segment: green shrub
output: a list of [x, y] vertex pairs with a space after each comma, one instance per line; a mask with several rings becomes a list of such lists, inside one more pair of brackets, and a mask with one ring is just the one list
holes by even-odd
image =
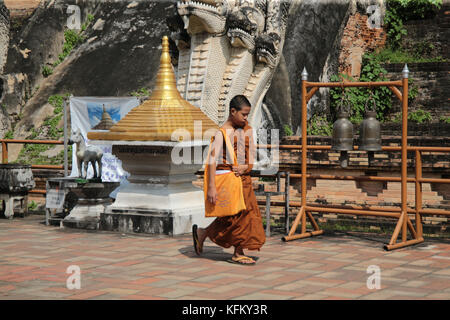
[[[363, 62], [361, 74], [359, 81], [368, 82], [387, 81], [386, 76], [387, 72], [381, 65], [386, 56], [385, 53], [367, 53], [363, 55]], [[366, 103], [370, 95], [370, 89], [361, 87], [349, 87], [345, 89], [349, 101], [350, 109], [350, 121], [357, 124], [361, 122], [364, 116]], [[372, 88], [376, 107], [377, 115], [377, 119], [382, 122], [386, 120], [392, 106], [392, 93], [390, 89], [386, 87]], [[332, 116], [332, 120], [335, 121], [338, 110], [337, 109], [340, 103], [342, 96], [342, 88], [334, 88], [330, 90], [330, 99], [331, 97], [330, 109]], [[418, 87], [413, 79], [408, 79], [408, 99], [410, 103], [417, 97], [419, 92]], [[342, 78], [348, 81], [356, 81], [351, 77], [344, 74], [331, 76], [331, 81], [341, 82]], [[368, 108], [373, 108], [373, 103], [369, 101]]]
[[428, 56], [431, 54], [435, 47], [433, 43], [427, 42], [429, 41], [424, 40], [417, 43], [415, 43], [414, 50], [414, 52], [413, 53], [415, 58], [420, 58], [424, 56]]
[[48, 118], [44, 120], [43, 125], [48, 127], [48, 136], [53, 139], [57, 139], [61, 137], [63, 134], [63, 128], [57, 128], [57, 126], [62, 117], [62, 114], [60, 114], [54, 117], [48, 117]]
[[92, 21], [93, 21], [94, 17], [92, 14], [88, 14], [85, 22], [81, 27], [81, 32], [84, 32]]
[[53, 73], [53, 69], [52, 68], [48, 66], [44, 66], [42, 69], [42, 74], [45, 78], [49, 76]]
[[287, 124], [286, 123], [283, 127], [285, 136], [291, 136], [293, 135], [293, 131], [289, 125]]
[[[55, 67], [62, 63], [67, 56], [71, 53], [74, 48], [85, 41], [86, 37], [82, 35], [82, 32], [86, 30], [87, 27], [91, 22], [94, 18], [92, 14], [88, 14], [86, 21], [82, 26], [82, 30], [80, 32], [70, 29], [66, 29], [64, 32], [64, 42], [62, 52], [58, 55], [58, 59], [54, 62], [52, 66]], [[43, 74], [45, 78], [54, 71], [49, 67], [44, 67]]]
[[[349, 88], [344, 88], [350, 108], [350, 121], [357, 124], [361, 122], [364, 116], [366, 103], [370, 96], [371, 92], [370, 88], [356, 87], [347, 87]], [[361, 73], [359, 81], [365, 82], [387, 81], [386, 77], [387, 71], [382, 67], [377, 59], [375, 59], [374, 54], [365, 54], [363, 57], [363, 61]], [[373, 96], [376, 105], [377, 119], [383, 122], [392, 105], [392, 93], [389, 88], [385, 87], [373, 88]], [[332, 121], [335, 121], [341, 99], [343, 92], [343, 88], [332, 88], [330, 91], [330, 99], [331, 97], [330, 109], [332, 116]], [[348, 81], [356, 81], [351, 77], [344, 74], [331, 76], [331, 81], [341, 82], [342, 78]], [[373, 108], [373, 104], [371, 102], [368, 108]]]
[[395, 49], [399, 47], [401, 42], [402, 36], [407, 34], [407, 31], [403, 25], [403, 22], [398, 11], [397, 6], [393, 4], [397, 0], [387, 1], [386, 8], [387, 8], [384, 19], [384, 24], [386, 31], [387, 41], [389, 46]]
[[[64, 163], [64, 150], [60, 150], [62, 151], [59, 153], [54, 157], [49, 159], [49, 164], [60, 165], [63, 163]], [[68, 161], [69, 165], [71, 163], [72, 155], [72, 147], [70, 144], [68, 147]]]
[[48, 98], [48, 103], [52, 105], [54, 108], [54, 114], [60, 114], [63, 110], [64, 97], [60, 95], [53, 95]]
[[432, 118], [431, 113], [425, 110], [419, 108], [418, 110], [411, 112], [408, 113], [408, 120], [411, 121], [418, 123], [432, 122]]
[[48, 164], [48, 157], [42, 156], [42, 153], [50, 149], [51, 145], [37, 144], [26, 144], [22, 149], [19, 154], [18, 158], [16, 162], [23, 163], [28, 163], [31, 161], [32, 164]]
[[442, 4], [442, 0], [387, 0], [386, 3], [387, 11], [395, 10], [398, 17], [404, 22], [412, 20], [416, 20], [433, 18], [440, 9]]
[[28, 203], [28, 210], [33, 211], [37, 208], [37, 203], [32, 200], [31, 203]]
[[75, 47], [85, 41], [86, 38], [79, 33], [74, 30], [68, 29], [64, 31], [64, 37], [65, 41], [64, 41], [62, 53], [61, 52], [58, 56], [58, 60], [53, 63], [53, 67], [55, 67], [64, 61], [64, 60], [71, 52]]
[[[41, 126], [37, 128], [32, 128], [29, 139], [35, 139], [39, 136], [44, 134], [50, 139], [60, 139], [63, 135], [63, 128], [58, 128], [58, 125], [63, 116], [63, 105], [64, 99], [70, 96], [70, 92], [62, 95], [53, 95], [48, 98], [48, 103], [54, 107], [54, 115], [46, 118]], [[42, 153], [55, 147], [51, 145], [30, 144], [26, 144], [19, 154], [18, 160], [15, 162], [34, 164], [61, 164], [64, 159], [64, 151], [54, 157], [42, 156]], [[71, 154], [72, 150], [71, 146], [68, 146], [69, 160], [71, 159]]]
[[333, 125], [330, 121], [328, 121], [326, 116], [324, 115], [320, 116], [316, 114], [308, 121], [307, 134], [310, 135], [326, 136], [330, 136], [332, 135]]
[[30, 139], [33, 140], [39, 135], [39, 131], [37, 131], [34, 127], [31, 129], [32, 135], [31, 133]]
[[373, 56], [379, 63], [409, 63], [432, 62], [442, 62], [447, 61], [441, 57], [443, 56], [430, 57], [429, 54], [420, 54], [417, 52], [422, 52], [426, 49], [415, 49], [415, 52], [411, 53], [406, 51], [399, 48], [393, 50], [391, 47], [387, 47], [380, 50], [374, 53]]
[[6, 132], [3, 138], [4, 139], [14, 139], [14, 135], [13, 130], [10, 130]]
[[442, 4], [442, 0], [388, 0], [386, 3], [386, 11], [384, 21], [384, 23], [387, 35], [387, 40], [390, 47], [394, 49], [398, 48], [400, 45], [402, 36], [407, 34], [406, 30], [403, 25], [406, 21], [430, 18], [434, 17], [437, 12], [440, 8]]
[[151, 90], [147, 88], [143, 87], [136, 91], [131, 92], [130, 95], [137, 97], [146, 97], [150, 96], [151, 92]]
[[440, 118], [440, 122], [444, 122], [445, 123], [450, 124], [450, 117], [441, 116]]
[[408, 81], [408, 103], [410, 103], [417, 97], [419, 92], [418, 87], [419, 86], [415, 85], [415, 81], [413, 79], [409, 78]]

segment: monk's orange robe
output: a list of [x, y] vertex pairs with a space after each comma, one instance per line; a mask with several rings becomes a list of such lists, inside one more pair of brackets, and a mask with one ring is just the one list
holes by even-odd
[[[244, 174], [240, 176], [243, 184], [243, 195], [247, 210], [242, 211], [236, 215], [216, 218], [206, 229], [208, 237], [215, 243], [221, 247], [228, 248], [232, 246], [250, 250], [259, 250], [265, 242], [266, 238], [262, 222], [262, 218], [252, 186], [252, 180], [249, 174], [253, 166], [249, 162], [249, 138], [245, 137], [245, 162], [249, 167]], [[232, 170], [232, 164], [227, 164], [225, 140], [222, 147], [223, 162], [217, 165], [216, 170]], [[238, 142], [235, 138], [232, 142], [234, 148], [234, 152], [238, 155]], [[242, 129], [247, 130], [252, 130], [248, 124]]]

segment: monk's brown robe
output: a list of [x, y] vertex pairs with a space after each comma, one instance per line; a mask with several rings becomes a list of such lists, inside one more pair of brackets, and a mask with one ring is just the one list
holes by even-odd
[[[259, 250], [265, 242], [265, 235], [261, 215], [253, 189], [251, 178], [249, 174], [253, 166], [249, 162], [249, 137], [245, 138], [245, 162], [249, 167], [241, 177], [243, 185], [243, 195], [245, 203], [247, 209], [242, 211], [236, 215], [216, 218], [206, 229], [208, 237], [216, 244], [225, 248], [241, 246], [244, 249], [255, 250]], [[217, 165], [216, 170], [232, 170], [232, 164], [227, 164], [226, 157], [226, 147], [224, 142], [222, 148], [223, 161]], [[234, 152], [239, 156], [238, 149], [238, 142], [236, 138], [232, 142], [234, 148]], [[244, 131], [252, 129], [248, 124], [244, 127]]]

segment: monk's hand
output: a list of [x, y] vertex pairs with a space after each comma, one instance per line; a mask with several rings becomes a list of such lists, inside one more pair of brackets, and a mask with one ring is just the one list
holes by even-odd
[[217, 192], [215, 187], [213, 188], [208, 188], [207, 195], [207, 197], [208, 201], [214, 205], [216, 204], [217, 198]]
[[234, 166], [232, 167], [232, 171], [234, 172], [236, 176], [240, 176], [244, 174], [245, 170], [247, 170], [248, 166], [249, 165], [237, 165], [239, 166]]

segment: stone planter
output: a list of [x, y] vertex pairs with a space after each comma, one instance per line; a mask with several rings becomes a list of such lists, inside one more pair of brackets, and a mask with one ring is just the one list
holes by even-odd
[[31, 165], [17, 164], [0, 164], [0, 192], [26, 192], [34, 188], [35, 184], [31, 168]]
[[78, 198], [77, 203], [68, 216], [66, 216], [62, 222], [64, 226], [73, 228], [90, 229], [96, 230], [99, 229], [101, 217], [106, 207], [112, 203], [112, 199], [108, 196], [113, 190], [119, 186], [119, 182], [102, 182], [98, 183], [83, 183], [85, 184], [78, 183], [76, 187], [70, 188], [70, 192], [74, 193]]
[[32, 171], [30, 165], [16, 164], [0, 164], [0, 202], [3, 208], [2, 213], [4, 217], [12, 219], [14, 214], [14, 201], [20, 201], [21, 205], [21, 210], [23, 213], [27, 213], [28, 199], [28, 191], [35, 187]]

